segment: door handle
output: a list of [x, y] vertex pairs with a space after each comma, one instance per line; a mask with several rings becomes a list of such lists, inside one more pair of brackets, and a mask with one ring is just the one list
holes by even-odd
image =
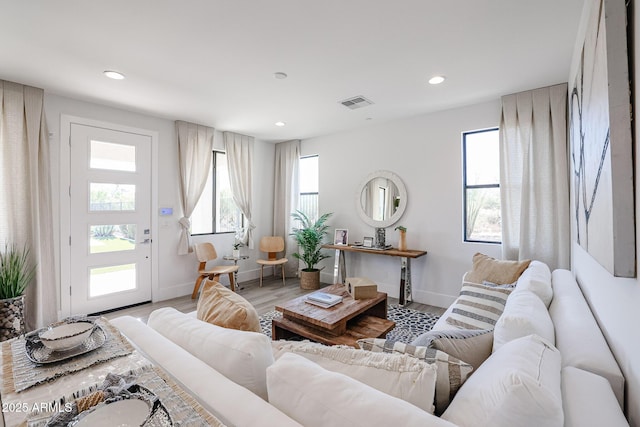
[[151, 243], [151, 239], [149, 238], [144, 239], [141, 243], [140, 241], [139, 244], [149, 244]]

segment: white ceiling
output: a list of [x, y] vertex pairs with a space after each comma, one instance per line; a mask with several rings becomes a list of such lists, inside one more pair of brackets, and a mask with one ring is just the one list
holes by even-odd
[[[496, 99], [502, 95], [566, 81], [584, 0], [178, 0], [0, 0], [0, 78], [43, 88], [48, 92], [166, 118], [191, 121], [272, 141], [305, 138], [337, 132], [391, 120]], [[362, 94], [375, 104], [358, 110], [349, 110], [338, 102]], [[101, 72], [108, 69], [119, 70], [128, 77], [122, 81], [108, 80]], [[433, 74], [446, 74], [447, 80], [437, 87], [426, 83]], [[287, 72], [287, 80], [274, 79], [274, 72]], [[288, 124], [281, 128], [274, 125], [277, 120]]]

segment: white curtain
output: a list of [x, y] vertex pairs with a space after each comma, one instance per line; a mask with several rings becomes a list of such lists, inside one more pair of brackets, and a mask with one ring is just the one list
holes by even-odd
[[190, 241], [190, 230], [191, 224], [190, 217], [199, 199], [206, 184], [212, 162], [214, 130], [213, 128], [182, 121], [176, 121], [176, 127], [178, 146], [178, 153], [180, 180], [180, 191], [183, 216], [179, 221], [182, 228], [178, 249], [178, 255], [184, 255], [192, 252]]
[[567, 149], [567, 84], [561, 84], [502, 97], [502, 114], [500, 128], [502, 231], [502, 254], [505, 259], [537, 259], [547, 263], [550, 268], [570, 268], [570, 230]]
[[285, 275], [289, 276], [293, 276], [297, 273], [299, 264], [297, 259], [291, 255], [298, 250], [295, 240], [290, 236], [291, 230], [291, 214], [298, 208], [299, 192], [299, 175], [300, 143], [299, 139], [286, 142], [278, 143], [275, 148], [275, 171], [274, 194], [274, 218], [273, 223], [274, 235], [283, 237], [285, 241], [285, 257], [289, 260], [285, 266]]
[[234, 201], [245, 217], [245, 224], [242, 231], [241, 242], [246, 245], [251, 249], [254, 249], [253, 234], [253, 229], [255, 229], [255, 225], [252, 221], [252, 176], [253, 158], [254, 138], [249, 136], [228, 132], [223, 132], [230, 184]]
[[43, 103], [44, 90], [0, 80], [0, 245], [15, 243], [21, 249], [25, 244], [29, 247], [32, 260], [37, 266], [34, 282], [30, 284], [25, 293], [25, 321], [28, 331], [51, 323], [57, 319], [56, 277], [54, 268], [52, 212], [50, 178], [50, 159], [46, 121]]

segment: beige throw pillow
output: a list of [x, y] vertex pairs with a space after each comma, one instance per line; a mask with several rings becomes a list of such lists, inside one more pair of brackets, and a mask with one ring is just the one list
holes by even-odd
[[493, 330], [486, 330], [453, 329], [449, 330], [430, 331], [422, 334], [410, 343], [412, 345], [434, 348], [466, 362], [473, 366], [474, 370], [478, 368], [492, 353], [493, 339]]
[[476, 253], [473, 257], [473, 269], [465, 275], [465, 280], [469, 282], [482, 284], [485, 280], [497, 284], [510, 284], [515, 282], [529, 265], [532, 260], [516, 261], [497, 260], [481, 253]]
[[254, 307], [246, 300], [243, 297], [228, 289], [219, 283], [206, 280], [197, 305], [197, 319], [216, 325], [227, 328], [246, 331], [261, 332], [260, 324], [258, 315]]

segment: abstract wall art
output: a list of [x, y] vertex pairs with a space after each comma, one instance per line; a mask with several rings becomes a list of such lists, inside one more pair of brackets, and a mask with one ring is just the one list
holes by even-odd
[[590, 0], [591, 11], [579, 57], [574, 62], [572, 77], [569, 82], [570, 95], [570, 139], [571, 143], [573, 231], [572, 235], [576, 242], [613, 275], [619, 277], [635, 277], [636, 271], [633, 156], [626, 25], [626, 6], [624, 0]]

